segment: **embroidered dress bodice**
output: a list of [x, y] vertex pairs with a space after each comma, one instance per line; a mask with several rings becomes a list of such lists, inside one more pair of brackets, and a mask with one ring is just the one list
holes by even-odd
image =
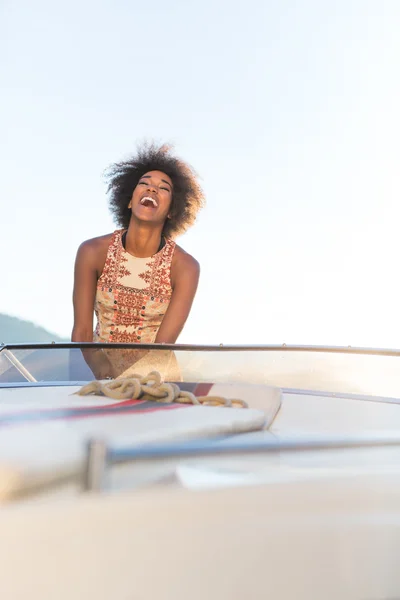
[[122, 235], [125, 230], [117, 230], [113, 234], [108, 250], [103, 272], [98, 280], [94, 307], [97, 319], [97, 323], [93, 337], [94, 341], [132, 343], [150, 343], [154, 341], [171, 298], [172, 292], [170, 273], [172, 260], [176, 244], [171, 240], [167, 239], [163, 248], [153, 256], [146, 258], [138, 258], [125, 251], [122, 242]]

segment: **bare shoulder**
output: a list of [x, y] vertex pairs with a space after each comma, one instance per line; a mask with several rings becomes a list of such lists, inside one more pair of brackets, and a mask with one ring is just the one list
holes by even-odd
[[77, 253], [77, 262], [88, 265], [88, 267], [96, 269], [96, 271], [101, 272], [104, 266], [109, 246], [113, 237], [113, 233], [89, 239], [82, 242], [79, 247]]
[[188, 286], [192, 289], [196, 289], [199, 280], [200, 272], [200, 267], [199, 263], [195, 258], [180, 247], [181, 246], [176, 245], [171, 266], [171, 281], [173, 289], [176, 289], [176, 285], [181, 285]]
[[113, 232], [102, 236], [100, 236], [83, 241], [80, 245], [78, 250], [82, 250], [85, 252], [97, 251], [97, 252], [108, 248], [113, 236]]
[[172, 264], [173, 268], [189, 270], [195, 273], [199, 273], [200, 269], [199, 262], [191, 255], [182, 248], [180, 246], [176, 245], [173, 259]]

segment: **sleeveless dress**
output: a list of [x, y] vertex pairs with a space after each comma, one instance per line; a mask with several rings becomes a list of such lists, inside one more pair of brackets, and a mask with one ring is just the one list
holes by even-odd
[[[146, 258], [135, 257], [125, 251], [122, 242], [123, 230], [116, 230], [113, 234], [108, 250], [103, 271], [98, 281], [94, 306], [97, 322], [93, 337], [93, 342], [136, 343], [153, 343], [171, 299], [172, 293], [170, 270], [176, 243], [168, 239], [162, 249], [153, 256]], [[145, 375], [154, 370], [159, 371], [164, 379], [171, 381], [181, 381], [180, 368], [174, 352], [167, 350], [119, 349], [108, 348], [103, 350], [112, 367], [115, 377], [123, 377], [135, 374]]]
[[122, 235], [125, 231], [121, 229], [114, 232], [109, 246], [103, 271], [98, 281], [94, 306], [97, 322], [93, 338], [94, 342], [153, 343], [170, 301], [172, 293], [170, 270], [176, 244], [168, 238], [163, 248], [153, 256], [146, 258], [137, 258], [125, 251], [122, 242]]

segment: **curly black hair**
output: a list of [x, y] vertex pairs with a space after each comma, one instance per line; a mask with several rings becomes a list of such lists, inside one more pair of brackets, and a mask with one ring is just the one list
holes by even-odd
[[115, 163], [106, 172], [106, 178], [108, 182], [107, 192], [110, 193], [109, 206], [117, 224], [126, 230], [130, 222], [131, 212], [128, 206], [133, 192], [142, 176], [147, 172], [155, 170], [160, 171], [169, 176], [173, 184], [173, 189], [170, 218], [166, 220], [163, 230], [164, 237], [173, 238], [183, 233], [195, 222], [197, 214], [204, 204], [204, 194], [197, 180], [197, 176], [192, 167], [175, 156], [171, 155], [172, 146], [166, 144], [157, 147], [154, 143], [146, 143], [138, 147], [137, 154], [126, 161]]

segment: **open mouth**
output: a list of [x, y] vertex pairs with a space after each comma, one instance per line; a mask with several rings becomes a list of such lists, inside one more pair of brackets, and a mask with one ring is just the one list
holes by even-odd
[[141, 199], [140, 204], [146, 207], [156, 208], [158, 207], [158, 203], [154, 198], [147, 196], [146, 196]]

